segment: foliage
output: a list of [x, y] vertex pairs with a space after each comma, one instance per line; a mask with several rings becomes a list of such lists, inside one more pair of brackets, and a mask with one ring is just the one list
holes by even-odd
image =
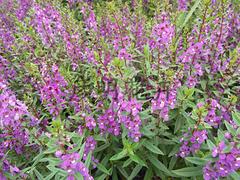
[[0, 1], [0, 163], [0, 179], [83, 179], [87, 180], [118, 179], [207, 179], [240, 179], [240, 58], [240, 26], [239, 1], [181, 0], [176, 1], [140, 0], [96, 1], [70, 0], [6, 0]]

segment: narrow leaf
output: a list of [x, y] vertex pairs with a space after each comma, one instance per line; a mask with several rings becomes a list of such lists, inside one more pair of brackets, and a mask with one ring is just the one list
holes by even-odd
[[110, 175], [110, 173], [105, 167], [105, 166], [100, 163], [98, 163], [97, 168], [101, 171], [108, 175]]
[[142, 166], [146, 166], [147, 167], [146, 163], [138, 156], [135, 154], [134, 155], [130, 155], [131, 160], [132, 160]]
[[153, 179], [153, 172], [151, 168], [148, 168], [145, 174], [144, 179], [144, 180], [148, 180]]
[[197, 165], [205, 165], [208, 161], [208, 160], [197, 157], [186, 157], [185, 159], [190, 162]]
[[184, 168], [176, 170], [173, 170], [171, 171], [177, 175], [184, 177], [192, 177], [202, 175], [203, 171], [202, 173], [202, 167], [186, 167], [188, 168]]
[[196, 0], [195, 4], [194, 4], [189, 12], [186, 17], [183, 23], [180, 27], [180, 31], [184, 28], [189, 20], [193, 14], [195, 10], [196, 10], [199, 5], [201, 1], [202, 0]]
[[224, 122], [224, 123], [228, 131], [229, 132], [234, 136], [236, 136], [236, 131], [229, 122], [225, 121]]
[[92, 152], [89, 152], [87, 156], [87, 158], [85, 162], [85, 165], [88, 169], [89, 167], [91, 162]]
[[137, 165], [133, 170], [128, 179], [129, 180], [131, 180], [138, 175], [138, 174], [142, 168], [142, 166], [141, 165]]
[[153, 165], [158, 169], [161, 171], [162, 171], [168, 174], [172, 174], [171, 173], [164, 164], [157, 159], [157, 158], [150, 154], [149, 156], [148, 154], [148, 158]]
[[110, 161], [113, 161], [121, 159], [125, 157], [126, 157], [127, 153], [127, 150], [125, 149], [123, 150], [117, 154], [116, 154], [110, 158]]
[[238, 112], [234, 112], [232, 115], [232, 117], [234, 121], [236, 124], [236, 125], [240, 126], [240, 113]]
[[145, 141], [143, 144], [143, 147], [144, 145], [147, 149], [156, 154], [164, 155], [164, 154], [158, 147], [154, 145], [150, 142], [149, 141]]

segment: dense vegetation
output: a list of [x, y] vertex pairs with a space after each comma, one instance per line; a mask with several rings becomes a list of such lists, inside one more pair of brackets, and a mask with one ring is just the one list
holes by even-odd
[[148, 180], [155, 179], [203, 179], [207, 180], [226, 179], [240, 180], [240, 33], [240, 0], [114, 0], [110, 1], [58, 0], [0, 0], [0, 179], [36, 179], [40, 180], [61, 179], [73, 180], [134, 179]]

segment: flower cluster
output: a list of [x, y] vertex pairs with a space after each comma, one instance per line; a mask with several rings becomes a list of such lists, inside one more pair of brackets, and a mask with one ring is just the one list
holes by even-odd
[[160, 115], [165, 121], [168, 120], [168, 109], [167, 98], [166, 93], [162, 92], [158, 92], [154, 97], [154, 99], [152, 101], [152, 112], [159, 110], [160, 110]]
[[188, 4], [187, 0], [178, 0], [178, 10], [185, 11], [187, 10], [187, 2]]
[[138, 142], [141, 135], [140, 131], [141, 121], [139, 114], [142, 108], [142, 106], [136, 99], [124, 100], [123, 95], [119, 90], [117, 87], [115, 90], [109, 93], [112, 99], [112, 101], [111, 106], [107, 109], [103, 115], [99, 117], [98, 122], [99, 127], [103, 133], [104, 132], [108, 131], [107, 132], [112, 134], [116, 136], [120, 134], [121, 133], [120, 126], [122, 123], [128, 131], [128, 136], [134, 140], [134, 141]]
[[107, 132], [116, 136], [118, 136], [120, 133], [120, 126], [119, 122], [117, 122], [116, 118], [116, 114], [112, 108], [107, 109], [100, 117], [99, 115], [98, 121], [98, 125], [102, 133]]
[[225, 151], [227, 147], [225, 143], [223, 142], [224, 141], [220, 142], [218, 146], [213, 149], [212, 153], [212, 157], [217, 158], [219, 159], [217, 161], [213, 163], [209, 162], [204, 168], [203, 170], [204, 172], [204, 179], [207, 180], [222, 178], [226, 177], [231, 173], [240, 169], [240, 149], [238, 148], [233, 144], [230, 146], [232, 146], [230, 152], [227, 152]]
[[221, 116], [217, 115], [216, 112], [217, 108], [220, 108], [220, 106], [216, 100], [212, 99], [211, 99], [209, 103], [209, 107], [207, 116], [205, 117], [205, 121], [210, 125], [214, 127], [218, 127], [220, 125], [221, 121]]
[[44, 102], [46, 102], [47, 107], [49, 110], [49, 112], [55, 116], [57, 116], [65, 106], [65, 102], [66, 102], [65, 98], [66, 96], [66, 92], [64, 91], [67, 85], [67, 83], [64, 79], [60, 74], [57, 66], [53, 65], [51, 74], [45, 72], [46, 68], [44, 65], [42, 71], [44, 83], [40, 90], [41, 100]]
[[177, 90], [180, 86], [181, 88], [181, 82], [177, 79], [175, 79], [169, 89], [169, 90], [168, 94], [166, 91], [161, 91], [157, 92], [151, 102], [151, 108], [152, 112], [160, 112], [160, 117], [162, 117], [164, 121], [167, 121], [169, 118], [169, 109], [174, 109], [176, 103], [177, 95]]
[[83, 157], [84, 160], [86, 160], [88, 154], [94, 150], [96, 146], [96, 142], [92, 136], [88, 136], [90, 137], [87, 137], [85, 144], [84, 152]]
[[19, 1], [18, 4], [19, 2], [19, 7], [16, 12], [16, 16], [17, 16], [19, 20], [23, 20], [25, 17], [28, 11], [31, 7], [33, 3], [33, 1], [31, 0], [17, 0]]
[[[8, 49], [10, 49], [13, 44], [15, 40], [14, 35], [14, 26], [13, 21], [11, 17], [7, 16], [6, 12], [2, 11], [4, 12], [1, 11], [0, 16], [0, 34], [1, 46], [1, 50]], [[0, 2], [1, 8], [7, 8], [11, 13], [11, 1], [9, 1], [10, 5], [8, 4], [3, 4], [3, 2]]]
[[22, 152], [24, 147], [28, 142], [29, 138], [28, 132], [23, 128], [23, 123], [26, 119], [22, 117], [29, 114], [26, 105], [16, 98], [16, 97], [12, 91], [10, 90], [5, 86], [7, 88], [1, 90], [0, 99], [0, 124], [1, 132], [0, 136], [4, 139], [4, 142], [0, 144], [1, 148], [1, 151], [4, 152], [8, 149], [14, 149], [18, 154]]
[[151, 39], [150, 44], [152, 49], [159, 49], [157, 50], [162, 51], [165, 49], [170, 45], [173, 38], [175, 32], [174, 27], [170, 22], [168, 19], [166, 14], [163, 14], [162, 16], [161, 23], [154, 26], [152, 30]]
[[193, 130], [193, 133], [188, 133], [184, 134], [184, 138], [181, 139], [182, 145], [180, 148], [179, 156], [184, 158], [185, 157], [189, 155], [191, 153], [196, 153], [196, 151], [200, 149], [201, 146], [207, 138], [207, 131], [205, 130]]
[[[94, 11], [93, 10], [89, 10], [88, 15], [87, 17], [83, 17], [86, 19], [84, 21], [86, 26], [86, 30], [92, 30], [96, 32], [97, 30], [97, 23]], [[85, 9], [82, 9], [81, 11], [85, 16], [86, 14]]]
[[93, 180], [93, 178], [89, 173], [88, 169], [86, 167], [83, 162], [80, 161], [80, 155], [77, 153], [65, 154], [57, 153], [56, 156], [60, 158], [61, 158], [62, 162], [61, 161], [60, 167], [68, 172], [68, 176], [67, 179], [70, 180], [74, 180], [74, 174], [78, 172], [84, 177], [84, 180]]
[[[190, 170], [203, 171], [203, 178], [207, 180], [224, 178], [230, 176], [238, 176], [240, 163], [239, 158], [240, 93], [239, 82], [240, 68], [239, 47], [240, 17], [237, 1], [200, 1], [174, 0], [161, 2], [144, 0], [125, 0], [123, 4], [118, 1], [67, 0], [63, 1], [0, 0], [0, 179], [11, 179], [14, 175], [18, 179], [28, 179], [34, 177], [60, 179], [67, 174], [69, 179], [77, 178], [81, 174], [86, 179], [112, 179], [116, 177], [138, 179], [147, 174], [150, 179], [158, 178], [167, 179], [173, 173], [181, 178], [197, 176], [194, 172], [184, 172]], [[158, 160], [169, 169], [160, 174], [156, 171], [163, 171], [158, 166], [152, 173], [141, 165], [145, 164], [150, 170]], [[206, 162], [204, 167], [195, 161], [199, 158], [203, 159], [201, 163]], [[55, 171], [56, 165], [63, 170]], [[53, 157], [54, 152], [58, 158]], [[97, 166], [98, 170], [92, 170]]]
[[51, 6], [49, 6], [49, 5], [44, 8], [43, 8], [39, 5], [35, 4], [34, 7], [35, 17], [33, 21], [33, 24], [38, 34], [41, 38], [44, 44], [50, 46], [59, 41], [59, 36], [63, 34], [64, 29], [61, 22], [61, 17], [58, 11], [56, 10]]
[[132, 55], [128, 53], [126, 49], [124, 49], [126, 48], [122, 49], [119, 51], [118, 58], [121, 60], [132, 60]]
[[141, 136], [140, 128], [141, 124], [141, 120], [139, 114], [142, 108], [142, 106], [136, 99], [132, 99], [129, 101], [124, 101], [121, 105], [121, 110], [126, 112], [129, 114], [125, 115], [120, 115], [120, 121], [125, 127], [128, 131], [129, 134], [127, 135], [130, 137], [136, 142], [138, 142]]
[[[7, 159], [5, 159], [4, 158], [4, 154], [2, 153], [0, 153], [0, 159], [4, 159], [3, 161], [2, 168], [3, 171], [5, 172], [9, 172], [13, 175], [16, 175], [20, 173], [20, 171], [18, 167], [11, 165]], [[5, 177], [1, 175], [1, 172], [0, 174], [0, 178], [4, 180], [6, 180], [6, 179]]]
[[0, 69], [0, 73], [3, 77], [1, 78], [6, 79], [14, 79], [16, 75], [16, 71], [7, 59], [6, 59], [0, 55], [0, 62], [1, 60]]

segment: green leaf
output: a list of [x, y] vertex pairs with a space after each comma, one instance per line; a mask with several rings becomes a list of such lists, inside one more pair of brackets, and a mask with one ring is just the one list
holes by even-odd
[[218, 140], [221, 141], [225, 139], [224, 135], [222, 131], [223, 130], [218, 129]]
[[121, 167], [119, 166], [117, 166], [117, 168], [126, 179], [129, 177], [128, 173]]
[[85, 165], [88, 169], [89, 167], [91, 162], [92, 152], [89, 152], [87, 156], [87, 158], [85, 162]]
[[55, 176], [56, 172], [54, 172], [50, 173], [46, 178], [45, 176], [44, 180], [50, 180]]
[[177, 116], [174, 128], [174, 133], [178, 132], [184, 123], [184, 120], [182, 116], [180, 115], [181, 116]]
[[153, 172], [151, 168], [148, 168], [145, 174], [144, 179], [145, 180], [149, 180], [153, 179]]
[[109, 175], [103, 174], [100, 176], [93, 179], [98, 180], [106, 180], [108, 178], [105, 178]]
[[210, 150], [211, 150], [216, 147], [214, 143], [209, 139], [207, 140], [207, 144]]
[[37, 169], [32, 170], [34, 171], [35, 175], [36, 175], [38, 180], [44, 180], [44, 178]]
[[146, 127], [143, 127], [141, 131], [144, 135], [150, 138], [153, 136], [157, 135]]
[[238, 112], [234, 112], [233, 111], [232, 116], [233, 119], [236, 124], [236, 125], [240, 126], [240, 113]]
[[144, 145], [147, 149], [156, 154], [164, 155], [164, 154], [158, 147], [154, 145], [149, 141], [146, 140], [145, 142], [144, 140], [143, 147]]
[[112, 180], [118, 180], [117, 169], [115, 168], [113, 168], [112, 175]]
[[83, 176], [78, 172], [74, 174], [75, 178], [78, 180], [84, 180]]
[[178, 31], [178, 36], [177, 34], [175, 46], [174, 48], [176, 52], [178, 46], [179, 40], [179, 38], [181, 34], [181, 32], [183, 29], [187, 24], [193, 14], [199, 5], [201, 1], [202, 0], [196, 0], [194, 5], [193, 5], [191, 9], [188, 13], [185, 19], [180, 27]]
[[185, 12], [181, 12], [177, 18], [176, 25], [177, 27], [181, 27], [184, 22], [186, 15], [186, 13]]
[[236, 131], [229, 122], [225, 121], [224, 122], [224, 123], [228, 131], [229, 132], [234, 136], [236, 136]]
[[124, 61], [120, 60], [120, 59], [115, 57], [112, 63], [113, 63], [113, 65], [120, 68], [124, 66]]
[[85, 145], [85, 144], [84, 142], [79, 151], [80, 159], [82, 159], [84, 151]]
[[191, 9], [187, 15], [184, 21], [180, 27], [180, 31], [184, 28], [189, 20], [193, 14], [195, 10], [196, 10], [199, 5], [201, 1], [202, 0], [196, 0], [194, 5], [193, 5]]
[[38, 161], [40, 162], [48, 162], [52, 164], [50, 165], [58, 165], [61, 161], [59, 158], [49, 157], [45, 158], [42, 159]]
[[184, 90], [184, 94], [188, 97], [191, 97], [194, 93], [195, 89], [193, 88], [187, 88]]
[[110, 146], [110, 143], [106, 143], [104, 144], [99, 147], [98, 147], [94, 150], [95, 154], [97, 152], [99, 152], [105, 149]]
[[67, 175], [67, 172], [59, 168], [57, 168], [51, 165], [48, 165], [46, 166], [51, 172], [60, 173], [64, 176]]
[[163, 163], [158, 160], [157, 157], [154, 156], [150, 154], [148, 156], [149, 161], [158, 169], [161, 171], [162, 171], [168, 174], [169, 175], [171, 175], [172, 174]]
[[201, 86], [204, 91], [206, 88], [207, 81], [205, 80], [201, 80], [203, 81], [200, 81]]
[[208, 161], [208, 160], [197, 157], [186, 157], [185, 159], [190, 162], [197, 165], [205, 165]]
[[142, 166], [141, 165], [137, 165], [133, 170], [128, 179], [129, 180], [131, 180], [138, 175], [138, 174], [142, 168]]
[[51, 154], [56, 152], [58, 148], [57, 146], [53, 146], [55, 147], [51, 147], [42, 153], [46, 154]]
[[191, 177], [198, 176], [202, 175], [203, 171], [202, 173], [202, 167], [186, 167], [188, 168], [184, 168], [176, 170], [173, 170], [171, 171], [177, 175], [184, 177]]
[[105, 167], [105, 166], [100, 163], [98, 163], [97, 168], [101, 171], [108, 175], [110, 175], [110, 173]]
[[81, 120], [81, 116], [78, 114], [72, 116], [68, 116], [68, 118], [76, 120], [79, 120], [77, 121]]
[[148, 45], [145, 45], [144, 48], [145, 64], [146, 70], [146, 75], [149, 76], [150, 76], [150, 72], [153, 70], [151, 70], [150, 59], [150, 50]]
[[121, 159], [125, 157], [126, 157], [128, 151], [125, 149], [123, 150], [117, 154], [116, 154], [110, 158], [110, 161], [113, 161]]
[[174, 156], [178, 153], [179, 149], [179, 147], [180, 146], [177, 145], [173, 146], [173, 147], [169, 154], [168, 153], [168, 157]]
[[32, 167], [36, 166], [36, 165], [44, 156], [43, 152], [40, 152], [33, 160], [32, 162], [34, 162], [32, 166]]
[[176, 156], [172, 156], [170, 161], [169, 164], [169, 170], [172, 170], [174, 167], [176, 163], [178, 158]]
[[146, 163], [138, 156], [135, 154], [134, 155], [130, 155], [131, 160], [132, 160], [142, 166], [146, 166], [147, 167]]
[[133, 161], [130, 157], [128, 160], [124, 161], [122, 168], [123, 167], [124, 168], [130, 165]]
[[234, 179], [232, 180], [239, 180], [240, 178], [240, 174], [235, 171], [229, 175]]

